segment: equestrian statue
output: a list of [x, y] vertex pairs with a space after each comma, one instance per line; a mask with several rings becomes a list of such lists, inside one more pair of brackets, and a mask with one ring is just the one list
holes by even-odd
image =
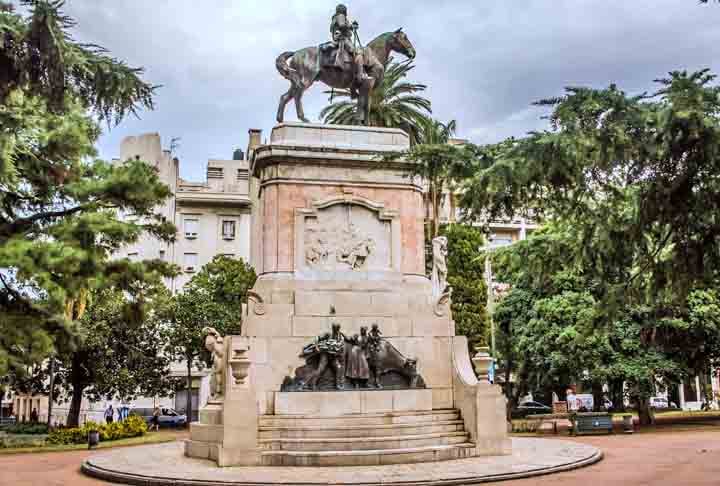
[[385, 67], [391, 52], [397, 52], [411, 59], [415, 58], [415, 49], [402, 29], [382, 34], [363, 47], [360, 43], [357, 32], [359, 23], [350, 21], [347, 14], [347, 8], [342, 4], [337, 7], [336, 12], [331, 21], [330, 31], [332, 40], [321, 45], [308, 47], [294, 52], [290, 51], [282, 53], [276, 60], [276, 66], [279, 73], [291, 82], [290, 88], [280, 99], [276, 121], [283, 123], [286, 104], [294, 99], [298, 118], [307, 123], [302, 104], [303, 93], [317, 81], [321, 81], [332, 89], [349, 89], [352, 97], [358, 99], [358, 112], [361, 124], [367, 125], [369, 119], [370, 101], [372, 90], [381, 83], [384, 77]]

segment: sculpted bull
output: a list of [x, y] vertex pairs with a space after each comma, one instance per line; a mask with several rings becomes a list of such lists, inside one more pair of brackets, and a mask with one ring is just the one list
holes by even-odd
[[371, 373], [371, 384], [377, 388], [388, 387], [417, 388], [425, 388], [425, 384], [423, 378], [417, 373], [417, 359], [404, 357], [388, 340], [380, 339], [373, 342], [368, 351], [368, 362]]

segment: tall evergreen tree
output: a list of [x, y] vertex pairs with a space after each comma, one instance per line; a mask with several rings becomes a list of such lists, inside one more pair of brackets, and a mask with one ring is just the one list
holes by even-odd
[[[166, 241], [174, 237], [174, 227], [153, 211], [170, 193], [169, 188], [160, 182], [154, 168], [137, 160], [114, 164], [96, 160], [94, 145], [100, 133], [98, 121], [112, 124], [143, 108], [152, 108], [153, 87], [141, 79], [142, 71], [115, 59], [99, 46], [76, 43], [69, 33], [75, 22], [63, 14], [61, 0], [24, 0], [26, 14], [16, 13], [6, 6], [0, 12], [0, 200], [0, 374], [36, 361], [50, 353], [72, 348], [78, 324], [87, 306], [87, 295], [94, 289], [113, 287], [130, 290], [139, 281], [169, 272], [167, 265], [159, 261], [132, 262], [110, 258], [121, 246], [135, 242], [144, 231]], [[122, 213], [133, 217], [121, 220]]]

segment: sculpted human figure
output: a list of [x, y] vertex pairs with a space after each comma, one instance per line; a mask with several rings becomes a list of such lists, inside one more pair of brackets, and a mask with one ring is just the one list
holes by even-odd
[[360, 335], [356, 334], [348, 340], [349, 348], [347, 355], [345, 369], [345, 375], [349, 380], [351, 385], [355, 388], [365, 388], [370, 377], [370, 372], [367, 358], [367, 354], [369, 342], [369, 337], [367, 333], [367, 327], [363, 326], [360, 330]]
[[336, 389], [340, 390], [344, 389], [345, 379], [345, 348], [346, 336], [341, 332], [339, 323], [332, 323], [331, 332], [318, 337], [314, 342], [304, 347], [302, 357], [307, 359], [317, 355], [317, 364], [315, 369], [308, 377], [303, 386], [306, 389], [316, 389], [318, 381], [328, 367], [334, 371]]
[[447, 268], [446, 259], [448, 251], [447, 245], [448, 241], [445, 236], [435, 237], [432, 241], [433, 255], [433, 263], [431, 279], [432, 285], [432, 293], [434, 298], [437, 299], [445, 292], [447, 285]]
[[201, 331], [205, 336], [205, 348], [212, 354], [212, 373], [210, 383], [211, 398], [217, 399], [223, 397], [224, 379], [224, 366], [225, 351], [224, 338], [220, 335], [218, 331], [211, 327], [206, 327]]
[[362, 84], [368, 77], [364, 69], [364, 61], [361, 48], [355, 48], [353, 41], [353, 36], [358, 27], [357, 22], [350, 22], [347, 13], [347, 6], [340, 4], [336, 7], [336, 11], [331, 20], [330, 31], [333, 43], [337, 49], [335, 60], [335, 65], [342, 70], [344, 66], [345, 53], [349, 54], [354, 68], [355, 84]]

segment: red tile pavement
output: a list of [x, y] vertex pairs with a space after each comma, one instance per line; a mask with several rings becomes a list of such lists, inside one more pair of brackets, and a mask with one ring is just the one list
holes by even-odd
[[[588, 486], [618, 485], [629, 486], [691, 486], [720, 485], [720, 426], [688, 431], [671, 431], [645, 434], [581, 437], [575, 440], [592, 444], [603, 449], [605, 456], [603, 461], [588, 468], [547, 476], [500, 483], [504, 486], [519, 486], [542, 485], [565, 486], [575, 485]], [[99, 452], [75, 451], [63, 453], [25, 454], [0, 456], [0, 485], [26, 486], [71, 485], [84, 486], [109, 484], [83, 476], [79, 471], [80, 462], [90, 454]]]

